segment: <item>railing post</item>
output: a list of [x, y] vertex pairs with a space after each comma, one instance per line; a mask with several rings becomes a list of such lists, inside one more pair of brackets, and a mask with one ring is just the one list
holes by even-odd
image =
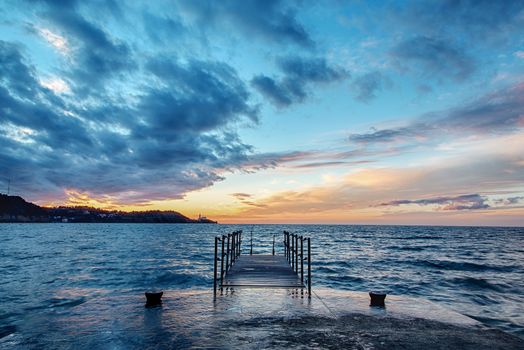
[[251, 234], [250, 241], [251, 239], [250, 246], [251, 244], [250, 251], [250, 255], [254, 254], [253, 253], [253, 232], [251, 229]]
[[286, 258], [289, 264], [289, 247], [290, 249], [289, 244], [289, 232], [286, 231], [285, 234], [285, 238], [286, 254]]
[[302, 235], [300, 238], [300, 247], [301, 253], [300, 251], [301, 272], [301, 280], [302, 286], [304, 283], [304, 251], [303, 246], [304, 238]]
[[224, 255], [225, 241], [225, 237], [226, 236], [222, 235], [221, 242], [221, 266], [220, 281], [220, 285], [221, 289], [222, 289], [224, 273]]
[[226, 270], [225, 268], [226, 274], [229, 269], [230, 251], [230, 234], [228, 234], [227, 237], [227, 241], [226, 258]]
[[308, 297], [311, 298], [311, 244], [309, 236], [307, 239], [308, 241]]
[[286, 242], [286, 232], [285, 230], [282, 234], [284, 238], [282, 241], [284, 244], [284, 257], [288, 258], [287, 257]]
[[288, 263], [291, 263], [291, 258], [290, 260], [291, 252], [291, 246], [290, 233], [288, 232], [286, 236], [287, 240], [287, 257]]
[[294, 257], [294, 234], [291, 234], [291, 264], [293, 271], [295, 270], [294, 265], [295, 260]]
[[298, 275], [298, 235], [295, 235], [295, 271]]
[[273, 257], [275, 254], [275, 234], [273, 234], [273, 240], [272, 253]]
[[236, 244], [235, 249], [235, 257], [236, 255], [235, 261], [236, 261], [238, 257], [238, 252], [239, 244], [240, 234], [238, 230], [237, 232]]
[[286, 231], [283, 231], [283, 237], [284, 253], [286, 260], [287, 258], [287, 252], [286, 237]]
[[236, 259], [236, 239], [237, 233], [235, 232], [233, 232], [232, 236], [231, 257], [231, 266], [233, 265]]
[[214, 286], [213, 284], [214, 295], [216, 295], [217, 287], [217, 262], [218, 244], [218, 237], [215, 237], [214, 256]]

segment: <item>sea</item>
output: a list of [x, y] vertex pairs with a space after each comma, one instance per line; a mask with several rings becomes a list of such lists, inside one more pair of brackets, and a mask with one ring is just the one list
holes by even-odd
[[29, 320], [39, 319], [43, 325], [50, 310], [58, 310], [62, 314], [73, 313], [79, 305], [111, 295], [142, 295], [145, 290], [180, 289], [211, 290], [213, 282], [214, 236], [243, 230], [242, 254], [249, 254], [252, 240], [253, 254], [272, 252], [274, 238], [276, 254], [283, 254], [283, 230], [312, 238], [312, 285], [342, 290], [363, 291], [381, 290], [391, 294], [426, 298], [484, 323], [524, 338], [524, 228], [494, 227], [382, 226], [338, 225], [250, 225], [198, 224], [101, 224], [49, 223], [45, 224], [0, 224], [0, 342]]

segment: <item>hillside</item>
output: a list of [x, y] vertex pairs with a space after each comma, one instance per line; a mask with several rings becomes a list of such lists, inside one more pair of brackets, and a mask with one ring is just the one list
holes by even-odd
[[21, 197], [17, 196], [11, 196], [0, 194], [0, 222], [69, 222], [131, 223], [215, 223], [217, 222], [203, 218], [197, 220], [191, 219], [176, 211], [133, 211], [135, 212], [112, 211], [88, 207], [60, 207], [50, 208], [42, 207], [26, 201]]

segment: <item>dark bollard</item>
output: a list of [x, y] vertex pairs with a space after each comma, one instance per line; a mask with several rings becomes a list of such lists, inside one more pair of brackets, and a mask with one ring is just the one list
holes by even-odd
[[371, 299], [370, 306], [385, 307], [385, 303], [386, 293], [376, 292], [369, 292], [370, 297]]
[[161, 291], [159, 292], [145, 292], [146, 300], [146, 307], [152, 307], [156, 306], [161, 305], [162, 301], [161, 298], [163, 294], [163, 292]]

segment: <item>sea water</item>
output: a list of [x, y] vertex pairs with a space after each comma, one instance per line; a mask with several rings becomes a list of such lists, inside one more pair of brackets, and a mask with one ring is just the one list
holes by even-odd
[[391, 294], [422, 297], [436, 302], [487, 324], [524, 337], [524, 228], [324, 225], [223, 225], [201, 224], [0, 224], [0, 339], [14, 332], [20, 324], [30, 319], [41, 318], [43, 323], [49, 310], [58, 310], [62, 313], [73, 312], [78, 305], [110, 295], [138, 295], [149, 289], [211, 289], [213, 282], [214, 237], [243, 229], [243, 254], [249, 254], [252, 236], [254, 254], [271, 254], [274, 238], [276, 254], [282, 254], [283, 230], [312, 238], [312, 285], [355, 291], [383, 290]]

